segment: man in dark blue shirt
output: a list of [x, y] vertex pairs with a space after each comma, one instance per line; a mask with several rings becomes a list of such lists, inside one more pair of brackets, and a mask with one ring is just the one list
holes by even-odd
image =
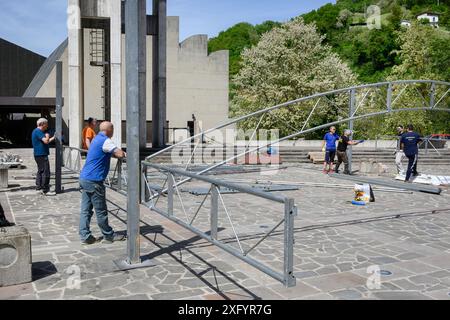
[[409, 182], [410, 178], [412, 174], [417, 175], [418, 145], [422, 140], [419, 134], [414, 131], [413, 125], [408, 125], [408, 131], [402, 135], [401, 142], [401, 148], [404, 152], [409, 161], [408, 160], [408, 165], [407, 169], [405, 182]]
[[36, 176], [36, 189], [39, 193], [43, 193], [45, 195], [54, 195], [54, 193], [50, 193], [50, 166], [48, 157], [50, 153], [49, 150], [49, 144], [55, 140], [55, 137], [50, 137], [49, 133], [47, 133], [48, 127], [48, 119], [42, 118], [37, 121], [37, 127], [32, 133], [32, 143], [34, 152], [34, 156], [38, 169]]

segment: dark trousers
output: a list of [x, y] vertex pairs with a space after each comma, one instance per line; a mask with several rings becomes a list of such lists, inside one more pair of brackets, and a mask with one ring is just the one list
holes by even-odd
[[35, 159], [38, 169], [36, 176], [36, 186], [38, 190], [49, 191], [50, 187], [50, 165], [49, 161], [48, 156], [35, 156]]
[[346, 151], [337, 151], [337, 157], [336, 172], [338, 172], [339, 168], [342, 163], [344, 163], [345, 167], [345, 171], [343, 171], [347, 174], [350, 173], [349, 170], [349, 163], [347, 153]]
[[408, 159], [408, 165], [406, 175], [406, 181], [409, 181], [410, 178], [413, 173], [416, 174], [417, 174], [417, 167], [418, 155], [416, 154], [412, 155], [406, 155]]

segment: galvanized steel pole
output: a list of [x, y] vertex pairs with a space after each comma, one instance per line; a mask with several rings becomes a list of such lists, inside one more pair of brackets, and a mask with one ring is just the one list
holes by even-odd
[[127, 0], [125, 14], [126, 44], [126, 83], [127, 91], [126, 95], [127, 107], [127, 172], [128, 176], [127, 197], [127, 213], [128, 241], [127, 248], [128, 264], [132, 265], [141, 263], [140, 250], [140, 182], [140, 148], [139, 143], [140, 139], [140, 113], [142, 100], [141, 96], [145, 89], [145, 73], [146, 67], [142, 65], [146, 58], [141, 55], [146, 52], [141, 46], [146, 44], [140, 41], [142, 31], [146, 32], [142, 27], [142, 18], [146, 18], [146, 0]]
[[56, 139], [55, 141], [56, 145], [55, 154], [56, 161], [55, 162], [55, 191], [58, 195], [63, 192], [62, 187], [62, 168], [63, 164], [62, 127], [62, 110], [63, 106], [62, 85], [63, 77], [62, 70], [62, 62], [57, 60], [56, 65], [56, 118], [55, 135]]
[[[351, 88], [350, 92], [349, 111], [349, 118], [351, 119], [349, 122], [349, 129], [352, 132], [349, 138], [351, 141], [353, 138], [354, 122], [353, 117], [355, 112], [356, 96], [356, 90]], [[349, 169], [350, 175], [352, 172], [353, 152], [353, 147], [349, 144], [348, 151], [348, 157]]]

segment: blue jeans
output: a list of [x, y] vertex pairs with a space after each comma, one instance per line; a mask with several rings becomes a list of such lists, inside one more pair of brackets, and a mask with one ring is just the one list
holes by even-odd
[[108, 214], [106, 200], [106, 191], [103, 182], [97, 182], [84, 180], [80, 180], [80, 186], [82, 191], [81, 210], [80, 217], [79, 234], [81, 238], [81, 241], [85, 241], [91, 236], [90, 225], [93, 214], [93, 209], [95, 209], [98, 225], [105, 239], [111, 239], [115, 233], [108, 223]]

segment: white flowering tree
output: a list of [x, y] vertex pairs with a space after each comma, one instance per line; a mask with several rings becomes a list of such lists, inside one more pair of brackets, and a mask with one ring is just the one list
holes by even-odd
[[[323, 43], [325, 37], [318, 34], [315, 24], [305, 24], [302, 18], [297, 18], [264, 34], [258, 44], [242, 53], [242, 68], [233, 81], [235, 91], [232, 100], [232, 110], [233, 116], [243, 115], [275, 105], [317, 93], [353, 86], [356, 82], [356, 77], [350, 69], [330, 47]], [[270, 129], [278, 128], [283, 135], [290, 134], [295, 130], [302, 127], [313, 106], [314, 102], [311, 101], [274, 111], [261, 122], [261, 128]], [[348, 96], [344, 95], [325, 99], [321, 104], [310, 120], [309, 126], [319, 125], [335, 120], [339, 115], [340, 109], [348, 109]], [[261, 120], [254, 118], [245, 122], [242, 127], [253, 127]], [[341, 114], [347, 116], [348, 110]]]

